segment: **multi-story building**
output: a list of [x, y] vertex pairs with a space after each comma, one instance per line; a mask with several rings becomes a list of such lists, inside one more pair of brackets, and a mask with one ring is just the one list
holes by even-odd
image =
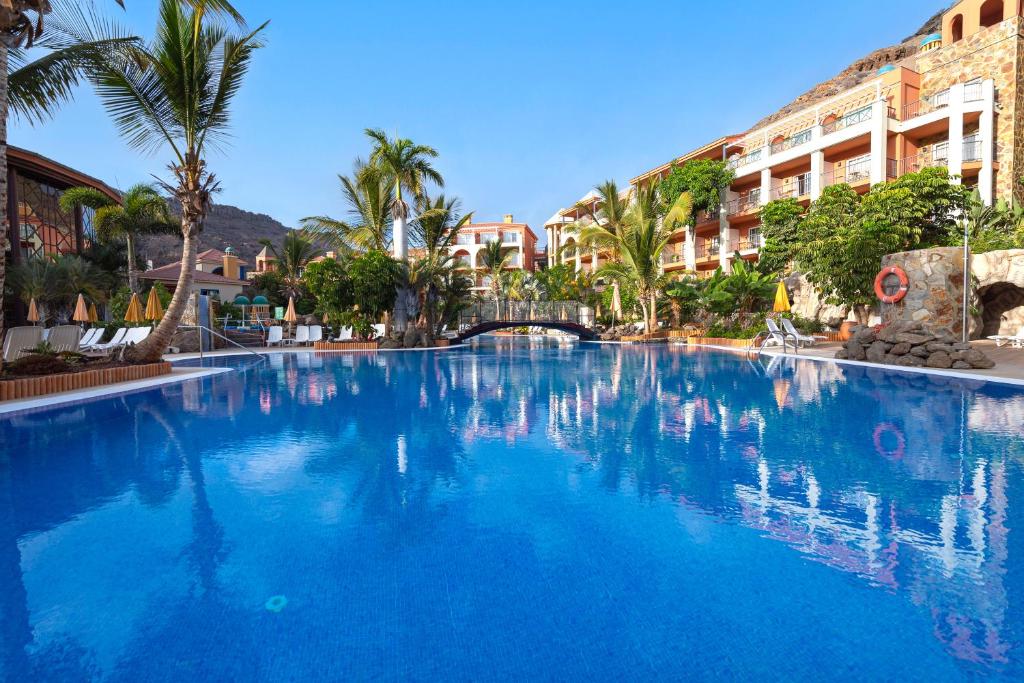
[[537, 236], [527, 223], [515, 223], [513, 214], [506, 214], [502, 222], [472, 223], [463, 226], [456, 235], [455, 245], [449, 248], [459, 267], [473, 272], [474, 291], [486, 291], [491, 285], [490, 277], [487, 273], [482, 254], [488, 243], [497, 242], [501, 244], [503, 252], [510, 255], [505, 267], [510, 270], [534, 271]]
[[[893, 61], [842, 82], [846, 87], [829, 97], [805, 98], [742, 134], [723, 137], [632, 179], [633, 187], [662, 178], [674, 167], [693, 159], [713, 158], [726, 160], [736, 175], [717, 212], [701, 212], [692, 228], [677, 236], [663, 257], [665, 271], [692, 271], [707, 275], [719, 266], [728, 271], [735, 257], [756, 261], [761, 242], [758, 213], [770, 200], [792, 197], [806, 206], [831, 184], [845, 183], [863, 194], [873, 185], [930, 166], [944, 166], [959, 181], [977, 189], [984, 203], [1013, 196], [1024, 168], [1024, 110], [1024, 89], [1024, 8], [1019, 0], [960, 0], [942, 15], [940, 31], [922, 36], [893, 52]], [[549, 224], [549, 244], [559, 227]]]
[[[571, 264], [576, 271], [594, 272], [611, 257], [608, 251], [591, 246], [577, 244], [580, 229], [594, 223], [594, 216], [601, 222], [601, 216], [598, 206], [600, 195], [593, 190], [582, 197], [568, 209], [561, 209], [544, 223], [547, 240], [548, 267], [563, 264]], [[621, 200], [628, 201], [631, 195], [631, 189], [625, 189], [618, 194]]]

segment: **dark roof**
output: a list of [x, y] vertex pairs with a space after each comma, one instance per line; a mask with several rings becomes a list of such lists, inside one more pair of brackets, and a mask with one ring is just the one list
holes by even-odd
[[9, 166], [31, 172], [55, 182], [69, 187], [82, 185], [92, 187], [102, 192], [118, 203], [122, 200], [119, 192], [98, 179], [83, 173], [61, 163], [25, 149], [9, 145], [7, 149]]
[[[140, 273], [139, 277], [150, 280], [156, 280], [168, 282], [177, 282], [181, 273], [181, 261], [175, 263], [156, 268]], [[228, 278], [222, 275], [204, 272], [196, 270], [194, 276], [195, 282], [210, 283], [224, 283], [239, 284], [246, 285], [246, 281]]]

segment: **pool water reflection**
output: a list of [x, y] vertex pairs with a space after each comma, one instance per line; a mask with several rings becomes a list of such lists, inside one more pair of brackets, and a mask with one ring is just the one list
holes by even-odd
[[271, 356], [264, 364], [245, 357], [215, 360], [238, 371], [129, 395], [0, 419], [0, 664], [7, 680], [205, 680], [621, 678], [955, 679], [1024, 676], [1020, 505], [1024, 492], [1024, 391], [1011, 387], [805, 361], [758, 363], [736, 355], [671, 348], [619, 348], [506, 339], [442, 353]]

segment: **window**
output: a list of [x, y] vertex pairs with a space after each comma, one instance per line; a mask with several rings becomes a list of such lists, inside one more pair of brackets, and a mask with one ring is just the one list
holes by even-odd
[[946, 142], [936, 143], [932, 149], [932, 157], [933, 162], [940, 162], [944, 164], [948, 161], [948, 152], [949, 144], [947, 140]]
[[979, 135], [975, 133], [964, 138], [963, 143], [963, 161], [968, 162], [973, 162], [980, 161], [982, 156], [982, 147]]
[[963, 37], [963, 15], [957, 15], [953, 20], [951, 24], [951, 38], [952, 42], [959, 42]]
[[983, 28], [994, 26], [1003, 20], [1003, 0], [987, 0], [980, 8], [979, 24]]
[[488, 232], [486, 233], [480, 233], [479, 238], [479, 243], [484, 244], [491, 242], [498, 241], [498, 234], [495, 232]]
[[749, 229], [746, 241], [748, 246], [751, 248], [761, 246], [761, 231], [759, 227]]
[[18, 204], [18, 217], [21, 254], [24, 259], [61, 254], [77, 253], [78, 249], [75, 211], [64, 212], [58, 204], [62, 191], [44, 182], [16, 175], [16, 189]]
[[519, 243], [519, 233], [514, 231], [502, 231], [502, 243]]
[[797, 197], [809, 195], [811, 190], [810, 186], [811, 176], [810, 172], [807, 172], [796, 177], [796, 195]]
[[471, 233], [459, 233], [457, 237], [456, 243], [462, 245], [468, 245], [474, 243], [474, 235]]
[[847, 165], [846, 182], [854, 182], [862, 180], [870, 176], [870, 155], [864, 155], [848, 160]]
[[200, 289], [200, 294], [206, 296], [219, 300], [220, 298], [220, 293], [219, 289], [207, 289], [203, 288], [205, 289]]

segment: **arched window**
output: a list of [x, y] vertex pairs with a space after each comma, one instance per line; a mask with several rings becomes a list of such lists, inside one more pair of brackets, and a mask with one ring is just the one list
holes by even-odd
[[953, 43], [960, 41], [963, 37], [963, 16], [958, 14], [954, 18], [951, 23], [951, 39]]
[[988, 0], [982, 4], [980, 11], [980, 26], [984, 28], [993, 26], [1003, 20], [1003, 0]]

